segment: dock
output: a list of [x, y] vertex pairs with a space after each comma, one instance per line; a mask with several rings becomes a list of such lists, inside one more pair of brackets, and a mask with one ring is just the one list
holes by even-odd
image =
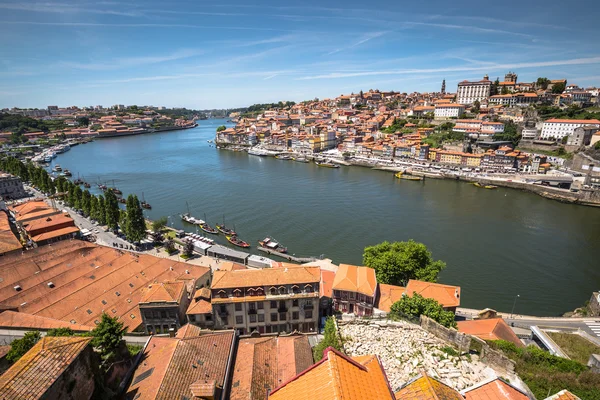
[[257, 246], [257, 250], [264, 252], [268, 254], [277, 256], [283, 258], [287, 259], [287, 260], [299, 263], [306, 263], [313, 262], [319, 260], [318, 258], [314, 257], [297, 257], [287, 254], [275, 251], [274, 250], [263, 247]]

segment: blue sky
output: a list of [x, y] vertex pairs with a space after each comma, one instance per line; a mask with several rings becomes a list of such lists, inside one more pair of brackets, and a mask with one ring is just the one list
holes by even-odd
[[455, 91], [457, 82], [466, 79], [479, 79], [486, 73], [493, 79], [511, 70], [517, 71], [520, 81], [531, 81], [542, 75], [552, 79], [565, 78], [582, 86], [600, 85], [600, 5], [598, 1], [511, 1], [495, 2], [423, 1], [347, 1], [273, 2], [232, 0], [214, 1], [92, 1], [56, 0], [38, 1], [0, 0], [0, 107], [31, 107], [130, 104], [196, 108], [220, 108], [246, 106], [253, 103], [322, 98], [373, 88], [406, 92], [439, 90], [443, 78], [449, 91]]

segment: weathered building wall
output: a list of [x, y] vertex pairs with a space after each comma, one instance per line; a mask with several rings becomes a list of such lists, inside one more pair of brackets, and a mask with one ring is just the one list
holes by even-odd
[[91, 345], [88, 345], [63, 373], [43, 395], [40, 399], [45, 400], [53, 400], [57, 399], [66, 400], [83, 400], [91, 398], [95, 388], [93, 361], [94, 354]]
[[471, 341], [470, 336], [459, 332], [455, 329], [447, 328], [443, 326], [431, 319], [421, 314], [420, 320], [420, 324], [422, 328], [445, 341], [454, 344], [458, 348], [460, 352], [465, 352], [469, 350]]

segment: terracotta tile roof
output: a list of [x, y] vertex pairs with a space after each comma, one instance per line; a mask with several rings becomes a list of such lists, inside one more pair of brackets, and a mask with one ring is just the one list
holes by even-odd
[[[176, 287], [186, 280], [208, 279], [210, 272], [209, 268], [178, 262], [149, 255], [132, 253], [77, 240], [68, 240], [30, 250], [22, 254], [11, 254], [4, 256], [0, 268], [0, 307], [18, 309], [20, 312], [92, 327], [104, 311], [117, 318], [131, 331], [140, 327], [142, 322], [138, 304], [147, 295], [149, 284], [155, 286], [163, 282], [176, 282]], [[16, 290], [14, 286], [19, 286], [20, 290]]]
[[308, 368], [313, 364], [312, 351], [307, 337], [303, 335], [295, 335], [293, 336], [276, 336], [240, 339], [238, 346], [230, 396], [231, 400], [263, 400], [267, 398], [267, 392], [286, 382]]
[[19, 240], [15, 236], [10, 227], [8, 219], [8, 215], [4, 211], [0, 210], [0, 255], [12, 251], [22, 249], [22, 246]]
[[212, 391], [219, 391], [223, 387], [230, 354], [233, 348], [234, 331], [216, 331], [198, 337], [178, 338], [152, 337], [145, 348], [144, 355], [133, 376], [132, 381], [127, 390], [126, 398], [138, 400], [160, 399], [165, 400], [187, 398], [191, 399], [198, 394], [204, 395]]
[[228, 271], [215, 271], [213, 275], [213, 279], [211, 287], [213, 289], [262, 286], [273, 285], [282, 285], [298, 283], [311, 283], [320, 281], [320, 268], [316, 267], [299, 267], [295, 268], [286, 268], [251, 270], [253, 269]]
[[187, 315], [200, 314], [207, 314], [212, 313], [212, 306], [211, 302], [203, 299], [194, 300], [191, 301], [189, 306], [186, 312]]
[[36, 344], [7, 371], [0, 378], [0, 398], [7, 399], [36, 399], [41, 397], [89, 344], [92, 338], [76, 337], [44, 337]]
[[410, 296], [415, 292], [426, 298], [432, 298], [439, 302], [444, 307], [458, 307], [460, 304], [460, 287], [442, 284], [426, 282], [415, 280], [409, 280], [409, 281], [406, 287], [405, 293]]
[[239, 270], [247, 269], [248, 268], [244, 265], [232, 262], [228, 262], [227, 261], [223, 262], [220, 262], [218, 266], [217, 267], [218, 270], [226, 271]]
[[149, 290], [142, 296], [140, 303], [169, 302], [179, 302], [182, 296], [185, 291], [185, 284], [182, 282], [163, 282], [165, 283], [154, 284], [149, 286]]
[[524, 347], [523, 343], [522, 343], [513, 331], [502, 318], [493, 318], [489, 319], [485, 319], [465, 321], [458, 321], [458, 331], [464, 333], [478, 337], [484, 340], [504, 340], [509, 341], [520, 347]]
[[398, 286], [386, 284], [379, 284], [379, 291], [378, 302], [376, 308], [387, 312], [391, 312], [391, 305], [400, 300], [406, 288]]
[[581, 400], [579, 397], [573, 394], [569, 391], [565, 389], [551, 396], [546, 398], [545, 400]]
[[20, 221], [23, 218], [27, 216], [28, 214], [42, 212], [40, 211], [53, 210], [50, 206], [43, 201], [32, 200], [28, 202], [16, 205], [8, 208], [14, 213], [16, 221]]
[[187, 323], [177, 330], [177, 332], [175, 336], [176, 337], [180, 339], [192, 337], [196, 337], [200, 336], [203, 332], [203, 330], [199, 327], [195, 325], [188, 323]]
[[466, 396], [466, 400], [529, 400], [528, 396], [513, 386], [499, 378], [494, 378], [496, 379], [485, 381], [462, 391], [462, 394]]
[[333, 282], [335, 278], [335, 272], [327, 270], [321, 269], [321, 274], [320, 293], [320, 297], [327, 297], [332, 298], [332, 290]]
[[55, 328], [68, 327], [76, 331], [90, 331], [95, 328], [90, 326], [75, 324], [65, 321], [33, 315], [25, 313], [6, 310], [0, 314], [0, 327], [5, 328], [21, 328], [46, 330]]
[[373, 399], [382, 400], [394, 398], [384, 370], [377, 356], [371, 355], [350, 358], [331, 348], [327, 348], [323, 359], [319, 362], [271, 392], [268, 400], [303, 400], [310, 399], [333, 400], [356, 400]]
[[377, 289], [377, 284], [375, 270], [371, 268], [363, 266], [357, 266], [345, 264], [340, 264], [335, 276], [332, 287], [335, 290], [340, 290], [356, 292], [369, 296], [374, 297]]
[[399, 400], [464, 400], [461, 394], [457, 391], [443, 383], [431, 377], [424, 373], [406, 384], [395, 394], [395, 398]]
[[61, 228], [47, 232], [31, 237], [31, 240], [35, 242], [39, 242], [66, 235], [74, 233], [79, 232], [79, 228], [75, 226], [70, 226]]

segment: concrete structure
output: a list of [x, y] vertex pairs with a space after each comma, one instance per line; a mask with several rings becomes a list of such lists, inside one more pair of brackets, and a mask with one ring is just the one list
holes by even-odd
[[600, 292], [593, 292], [591, 299], [590, 297], [588, 308], [589, 312], [589, 316], [593, 317], [597, 317], [600, 316]]
[[444, 119], [459, 118], [463, 114], [465, 110], [465, 106], [461, 104], [448, 103], [442, 104], [435, 104], [434, 119]]
[[291, 332], [295, 331], [308, 332], [316, 332], [318, 327], [320, 272], [318, 267], [300, 267], [252, 270], [215, 271], [211, 288], [211, 301], [215, 318], [215, 327], [227, 329], [234, 328], [239, 330], [241, 334], [257, 331], [261, 333]]
[[600, 355], [598, 354], [591, 354], [587, 364], [591, 369], [597, 373], [600, 373]]
[[540, 138], [546, 140], [550, 139], [555, 140], [560, 140], [566, 136], [572, 135], [575, 129], [581, 127], [586, 127], [589, 129], [595, 129], [597, 132], [600, 126], [600, 121], [595, 119], [587, 120], [552, 119], [551, 119], [544, 122]]
[[457, 93], [456, 97], [457, 99], [457, 103], [467, 105], [472, 104], [476, 101], [481, 101], [486, 99], [490, 96], [491, 92], [491, 87], [492, 83], [486, 75], [483, 80], [474, 82], [464, 81], [458, 83]]
[[250, 254], [235, 250], [229, 248], [224, 246], [218, 245], [213, 245], [205, 251], [207, 255], [215, 258], [227, 260], [243, 264], [246, 264], [248, 258]]
[[0, 198], [7, 200], [17, 199], [29, 196], [24, 189], [23, 185], [20, 178], [7, 173], [0, 173]]
[[75, 400], [91, 399], [95, 388], [95, 375], [98, 369], [93, 360], [94, 356], [90, 343], [93, 338], [87, 337], [44, 337], [36, 344], [7, 371], [0, 378], [0, 399], [37, 399], [52, 400], [56, 399]]
[[567, 136], [567, 146], [579, 147], [586, 146], [590, 145], [592, 137], [595, 133], [599, 131], [600, 126], [595, 126], [588, 125], [575, 128], [572, 133]]

